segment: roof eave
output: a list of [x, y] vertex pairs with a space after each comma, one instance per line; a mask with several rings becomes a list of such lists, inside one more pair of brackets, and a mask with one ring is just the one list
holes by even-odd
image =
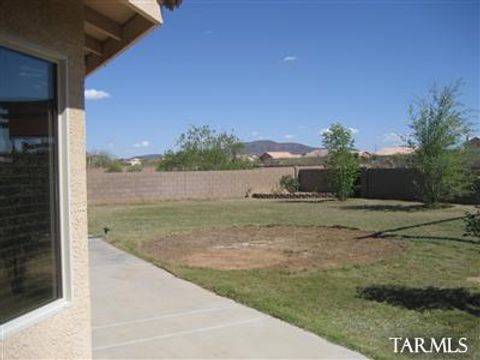
[[[110, 7], [105, 7], [101, 9], [95, 9], [90, 6], [96, 5], [88, 0], [84, 0], [85, 10], [85, 74], [89, 75], [129, 48], [155, 28], [163, 23], [162, 8], [156, 0], [118, 0]], [[122, 7], [122, 11], [128, 15], [128, 19], [123, 22], [119, 22], [115, 17], [114, 10], [118, 7]], [[95, 37], [88, 33], [87, 29], [91, 29], [95, 29], [95, 34], [100, 36]], [[99, 37], [104, 35], [104, 39]]]

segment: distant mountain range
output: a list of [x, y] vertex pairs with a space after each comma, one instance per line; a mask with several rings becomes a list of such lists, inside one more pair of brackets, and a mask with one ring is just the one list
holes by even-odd
[[244, 142], [244, 147], [241, 152], [244, 154], [257, 155], [259, 156], [266, 152], [289, 152], [295, 154], [301, 154], [309, 152], [317, 149], [317, 148], [298, 143], [288, 142], [282, 143], [269, 140], [258, 140], [260, 141]]
[[[260, 141], [245, 142], [243, 143], [244, 147], [241, 152], [243, 154], [255, 155], [259, 156], [266, 152], [289, 152], [293, 154], [303, 154], [317, 149], [317, 148], [298, 143], [288, 142], [277, 142], [269, 140], [258, 140]], [[135, 156], [133, 157], [142, 160], [158, 160], [164, 156], [161, 154], [145, 154], [143, 155]]]

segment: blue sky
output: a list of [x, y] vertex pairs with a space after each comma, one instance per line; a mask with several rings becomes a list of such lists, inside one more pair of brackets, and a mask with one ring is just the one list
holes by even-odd
[[165, 12], [165, 24], [133, 47], [87, 79], [87, 138], [89, 150], [106, 150], [123, 157], [164, 151], [173, 147], [180, 133], [190, 125], [208, 125], [219, 130], [232, 130], [243, 140], [267, 139], [298, 142], [321, 147], [321, 130], [337, 120], [354, 129], [357, 148], [372, 150], [397, 143], [395, 133], [405, 133], [408, 129], [408, 104], [418, 96], [425, 95], [432, 83], [445, 84], [460, 78], [464, 81], [462, 103], [475, 111], [473, 121], [478, 123], [480, 62], [480, 0], [331, 1], [313, 0], [184, 0], [183, 6], [173, 13]]

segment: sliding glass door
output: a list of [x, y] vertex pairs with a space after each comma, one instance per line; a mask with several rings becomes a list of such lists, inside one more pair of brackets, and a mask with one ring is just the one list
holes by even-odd
[[57, 121], [56, 64], [0, 46], [0, 325], [8, 321], [61, 297], [61, 271], [59, 230], [57, 146], [58, 142]]

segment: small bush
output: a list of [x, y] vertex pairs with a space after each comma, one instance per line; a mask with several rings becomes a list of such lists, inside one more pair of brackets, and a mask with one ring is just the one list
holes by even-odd
[[143, 169], [142, 165], [132, 165], [127, 168], [127, 172], [141, 172]]
[[475, 200], [476, 205], [477, 204], [480, 204], [480, 176], [478, 175], [474, 177], [473, 178], [473, 179], [471, 187], [471, 193]]
[[465, 235], [468, 236], [472, 236], [478, 238], [480, 238], [480, 211], [477, 211], [477, 213], [467, 213], [465, 219]]
[[290, 175], [285, 175], [283, 176], [282, 176], [279, 183], [280, 183], [280, 187], [290, 193], [293, 193], [299, 191], [300, 187], [300, 183], [299, 183], [298, 179]]
[[117, 172], [123, 172], [123, 168], [122, 164], [118, 161], [114, 161], [106, 168], [106, 172], [112, 173]]

